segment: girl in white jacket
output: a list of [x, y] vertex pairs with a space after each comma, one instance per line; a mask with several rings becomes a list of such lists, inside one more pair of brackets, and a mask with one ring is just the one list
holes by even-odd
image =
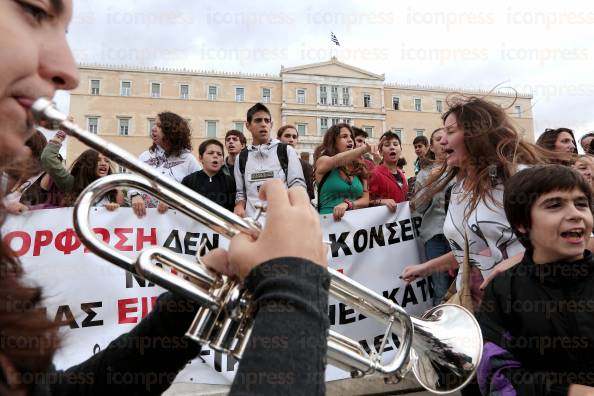
[[[188, 175], [202, 169], [191, 151], [191, 131], [186, 121], [177, 114], [169, 112], [161, 112], [157, 117], [151, 132], [153, 143], [151, 147], [140, 155], [140, 160], [155, 168], [166, 177], [170, 177], [180, 182]], [[136, 190], [130, 190], [128, 194], [134, 213], [141, 218], [146, 214], [146, 207], [152, 208], [157, 207], [159, 213], [165, 213], [168, 208], [164, 203], [160, 203], [156, 198]]]

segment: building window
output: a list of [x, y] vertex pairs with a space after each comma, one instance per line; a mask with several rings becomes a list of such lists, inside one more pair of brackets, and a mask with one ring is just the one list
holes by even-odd
[[517, 105], [518, 106], [514, 106], [515, 113], [516, 117], [521, 118], [522, 115], [521, 106]]
[[304, 89], [298, 89], [297, 92], [296, 97], [297, 95], [297, 103], [300, 104], [305, 104], [306, 100], [306, 90]]
[[128, 136], [129, 134], [130, 118], [118, 118], [118, 135], [123, 136]]
[[400, 98], [398, 97], [393, 96], [392, 98], [393, 110], [399, 110], [400, 108], [399, 104], [400, 102]]
[[208, 99], [209, 101], [213, 101], [217, 100], [217, 87], [215, 86], [209, 86], [208, 89]]
[[245, 91], [243, 87], [236, 87], [235, 90], [235, 96], [236, 102], [243, 102], [245, 99]]
[[117, 173], [128, 173], [127, 168], [123, 167], [122, 165], [118, 165], [117, 168]]
[[373, 137], [373, 127], [369, 126], [364, 126], [362, 129], [367, 133], [369, 137]]
[[338, 105], [338, 86], [331, 86], [331, 105], [335, 106]]
[[180, 84], [180, 98], [183, 99], [189, 99], [189, 85], [187, 84]]
[[392, 131], [399, 137], [401, 142], [403, 141], [403, 130], [401, 129], [393, 129]]
[[120, 91], [120, 95], [123, 96], [131, 96], [131, 82], [129, 81], [121, 81]]
[[265, 103], [270, 103], [271, 101], [271, 89], [269, 88], [263, 88], [262, 91], [262, 102]]
[[307, 124], [301, 123], [297, 123], [299, 124], [296, 124], [298, 134], [300, 135], [298, 136], [302, 136], [307, 134]]
[[368, 107], [367, 108], [371, 107], [371, 98], [370, 94], [364, 94], [363, 97], [363, 101], [364, 107]]
[[148, 135], [151, 136], [153, 127], [154, 127], [156, 120], [155, 118], [149, 118], [148, 121], [147, 125], [148, 129]]
[[243, 130], [245, 123], [241, 121], [237, 121], [235, 122], [234, 123], [234, 129], [239, 131], [242, 132], [243, 132]]
[[414, 105], [415, 111], [422, 111], [422, 105], [421, 98], [414, 98]]
[[353, 120], [349, 118], [345, 118], [341, 121], [344, 123], [348, 123], [347, 124], [351, 125], [352, 121]]
[[87, 117], [87, 130], [90, 132], [94, 134], [98, 134], [98, 117]]
[[320, 104], [325, 105], [328, 103], [327, 100], [327, 86], [323, 85], [321, 86], [320, 87]]
[[345, 106], [350, 106], [350, 88], [346, 87], [343, 87], [342, 90], [342, 104]]
[[157, 98], [161, 96], [161, 84], [159, 83], [151, 83], [151, 97], [153, 97]]
[[340, 118], [332, 118], [331, 121], [333, 126], [339, 123], [340, 123]]
[[100, 95], [100, 80], [91, 80], [90, 83], [90, 91], [91, 95]]
[[206, 121], [207, 133], [207, 137], [212, 138], [216, 138], [217, 134], [217, 122], [215, 121]]
[[443, 111], [443, 101], [441, 100], [436, 100], [436, 110], [438, 113], [442, 113]]
[[415, 130], [415, 134], [418, 138], [418, 136], [424, 136], [424, 134], [425, 130], [423, 129], [415, 129], [414, 132]]
[[327, 131], [328, 127], [328, 118], [326, 117], [321, 117], [320, 120], [320, 130], [321, 134], [323, 134]]

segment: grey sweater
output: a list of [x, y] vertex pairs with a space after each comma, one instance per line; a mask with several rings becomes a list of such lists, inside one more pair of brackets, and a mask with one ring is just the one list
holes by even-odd
[[[435, 236], [443, 233], [443, 227], [445, 220], [446, 213], [445, 210], [445, 194], [447, 187], [435, 194], [429, 202], [422, 206], [417, 206], [416, 211], [422, 215], [422, 221], [419, 233], [420, 238], [424, 244]], [[432, 168], [428, 167], [420, 171], [417, 175], [415, 185], [415, 189], [416, 195], [424, 188], [431, 172]]]

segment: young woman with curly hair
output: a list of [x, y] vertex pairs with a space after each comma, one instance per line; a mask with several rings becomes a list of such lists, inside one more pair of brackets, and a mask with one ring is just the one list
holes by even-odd
[[314, 175], [318, 188], [318, 213], [323, 214], [332, 214], [335, 220], [340, 220], [347, 210], [369, 207], [369, 194], [367, 181], [368, 175], [365, 167], [361, 159], [362, 155], [372, 151], [377, 152], [376, 147], [365, 144], [358, 148], [354, 149], [354, 140], [351, 125], [344, 123], [339, 123], [329, 128], [325, 134], [321, 145], [317, 147], [314, 153]]
[[[187, 121], [175, 113], [169, 112], [159, 113], [151, 130], [152, 143], [151, 147], [140, 155], [139, 159], [158, 170], [163, 175], [174, 179], [179, 182], [188, 175], [201, 170], [199, 163], [192, 153], [191, 132]], [[146, 208], [158, 208], [159, 213], [165, 213], [168, 207], [150, 195], [131, 189], [128, 193], [134, 213], [140, 217], [146, 215]]]

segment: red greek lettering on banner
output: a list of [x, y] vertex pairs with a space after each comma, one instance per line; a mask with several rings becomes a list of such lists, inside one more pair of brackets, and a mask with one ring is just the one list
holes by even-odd
[[33, 247], [33, 256], [39, 256], [41, 251], [41, 247], [47, 246], [51, 244], [53, 236], [52, 232], [49, 230], [40, 230], [35, 232], [34, 242]]
[[130, 298], [126, 299], [120, 299], [117, 303], [118, 307], [117, 312], [118, 310], [118, 324], [133, 323], [137, 323], [137, 317], [133, 316], [128, 316], [129, 312], [130, 313], [136, 312], [138, 310], [136, 306], [130, 307], [130, 305], [137, 304], [139, 298]]
[[[118, 324], [136, 323], [147, 315], [154, 307], [158, 298], [157, 296], [145, 297], [147, 296], [139, 298], [118, 299]], [[139, 311], [139, 307], [137, 305], [140, 301], [140, 316], [130, 315]]]
[[[109, 244], [110, 240], [110, 234], [108, 229], [104, 228], [96, 227], [98, 228], [93, 228], [93, 232], [97, 235], [101, 236], [101, 238], [105, 243]], [[88, 253], [89, 249], [85, 247], [84, 252], [84, 253]]]
[[125, 234], [129, 234], [133, 233], [133, 228], [115, 228], [114, 231], [115, 234], [119, 239], [116, 243], [114, 247], [119, 250], [122, 251], [133, 251], [134, 247], [131, 245], [125, 245], [125, 244], [129, 239], [127, 235]]
[[72, 252], [76, 250], [82, 245], [75, 232], [72, 228], [69, 228], [55, 236], [55, 246], [58, 251], [62, 251], [65, 255], [69, 255]]
[[150, 244], [149, 245], [153, 246], [157, 245], [157, 233], [156, 228], [151, 228], [150, 231], [150, 235], [145, 236], [144, 233], [144, 229], [142, 228], [137, 228], [137, 242], [136, 251], [142, 251], [144, 248], [144, 242], [148, 242]]
[[[31, 246], [31, 236], [27, 232], [23, 231], [12, 231], [5, 235], [3, 239], [5, 245], [10, 247], [16, 257], [21, 257], [28, 253]], [[20, 248], [16, 250], [13, 245], [13, 241], [20, 238], [22, 242]]]

